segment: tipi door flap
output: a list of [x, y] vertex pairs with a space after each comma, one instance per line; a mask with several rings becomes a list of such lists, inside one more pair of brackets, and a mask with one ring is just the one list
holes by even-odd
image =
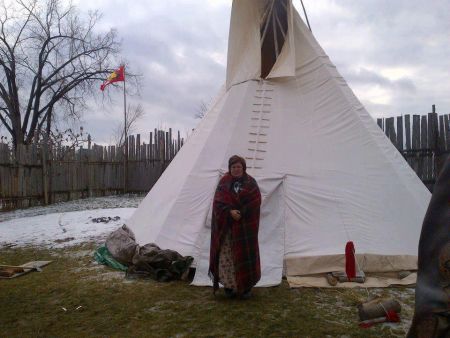
[[261, 268], [262, 276], [260, 281], [256, 286], [271, 286], [280, 284], [282, 279], [285, 235], [284, 222], [284, 209], [283, 178], [268, 178], [260, 179], [256, 178], [261, 191], [262, 197], [261, 213], [259, 233], [259, 245], [261, 261]]

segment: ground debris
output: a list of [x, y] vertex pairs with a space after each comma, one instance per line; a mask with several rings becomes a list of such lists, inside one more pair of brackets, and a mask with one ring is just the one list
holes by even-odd
[[60, 243], [70, 242], [71, 241], [75, 239], [74, 237], [69, 237], [62, 239], [58, 239], [54, 240], [54, 242], [59, 244]]
[[114, 217], [102, 217], [94, 218], [93, 217], [92, 222], [97, 223], [109, 223], [111, 221], [116, 221], [120, 219], [119, 215]]

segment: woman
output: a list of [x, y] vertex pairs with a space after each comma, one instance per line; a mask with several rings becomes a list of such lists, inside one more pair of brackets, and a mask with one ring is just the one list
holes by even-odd
[[214, 294], [217, 290], [220, 282], [224, 287], [226, 295], [232, 297], [237, 295], [245, 299], [250, 297], [252, 288], [259, 280], [261, 276], [258, 237], [261, 197], [259, 188], [254, 178], [247, 174], [245, 159], [234, 154], [229, 160], [228, 166], [229, 172], [222, 177], [217, 187], [214, 198], [212, 220], [210, 258], [209, 273], [214, 282]]

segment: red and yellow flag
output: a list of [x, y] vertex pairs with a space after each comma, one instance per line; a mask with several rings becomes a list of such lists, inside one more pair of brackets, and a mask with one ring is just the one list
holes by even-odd
[[125, 77], [124, 66], [120, 66], [120, 67], [112, 72], [100, 87], [101, 91], [103, 91], [107, 85], [111, 84], [112, 83], [121, 81], [125, 81]]

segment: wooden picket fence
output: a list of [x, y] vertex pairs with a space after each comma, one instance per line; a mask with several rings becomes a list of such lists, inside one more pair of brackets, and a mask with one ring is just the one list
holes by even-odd
[[[147, 193], [185, 142], [178, 131], [176, 138], [171, 131], [155, 130], [149, 133], [148, 143], [141, 142], [141, 135], [129, 136], [127, 149], [111, 146], [104, 146], [88, 143], [87, 148], [51, 147], [39, 144], [18, 147], [15, 152], [6, 144], [0, 143], [0, 211], [58, 202], [93, 196], [101, 196], [127, 193]], [[437, 176], [450, 152], [449, 115], [439, 115], [435, 113], [433, 105], [433, 112], [426, 115], [407, 115], [376, 120], [378, 124], [431, 192]]]
[[14, 152], [7, 144], [0, 143], [0, 211], [71, 200], [87, 197], [121, 194], [128, 192], [133, 193], [145, 193], [149, 191], [161, 174], [185, 142], [178, 131], [176, 139], [172, 134], [172, 130], [166, 131], [156, 129], [149, 133], [149, 139], [148, 143], [141, 142], [141, 135], [128, 136], [128, 147], [104, 146], [93, 144], [89, 141], [86, 148], [81, 147], [76, 149], [68, 146], [53, 147], [40, 144], [21, 146]]
[[411, 115], [407, 114], [402, 116], [381, 119], [377, 119], [377, 123], [391, 141], [396, 147], [426, 186], [432, 191], [437, 177], [450, 152], [450, 135], [449, 114], [439, 115], [435, 112], [435, 106], [432, 105], [432, 112], [425, 115]]

